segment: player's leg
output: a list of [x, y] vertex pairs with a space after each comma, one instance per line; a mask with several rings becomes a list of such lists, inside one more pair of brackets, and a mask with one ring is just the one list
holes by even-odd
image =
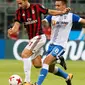
[[[42, 63], [41, 58], [42, 60], [41, 54], [42, 56], [43, 52], [42, 50], [44, 49], [40, 49], [40, 50], [31, 56], [32, 63], [34, 66], [34, 67], [38, 68], [42, 67]], [[28, 68], [24, 69], [26, 70], [25, 75], [25, 80], [23, 84], [21, 85], [26, 85], [30, 84], [30, 76], [31, 72], [30, 63], [28, 67]], [[25, 68], [25, 66], [23, 67]], [[29, 59], [30, 59], [30, 58], [29, 57]], [[26, 63], [26, 62], [25, 61], [25, 63]], [[28, 61], [28, 63], [29, 63], [29, 62]], [[27, 65], [28, 65], [28, 64], [27, 63]], [[29, 74], [28, 75], [28, 73], [29, 73]]]
[[60, 65], [66, 70], [67, 70], [67, 66], [65, 60], [63, 56], [62, 56], [58, 58], [60, 59]]
[[[65, 80], [66, 78], [66, 81], [67, 85], [72, 85], [71, 82], [71, 80], [73, 76], [72, 74], [69, 74], [65, 72], [59, 68], [58, 67], [56, 68], [55, 66], [55, 75], [57, 75], [63, 77]], [[56, 46], [53, 50], [52, 52], [54, 52], [56, 49], [60, 51], [57, 52], [56, 58], [60, 57], [59, 58], [65, 53], [63, 52], [65, 52], [63, 47], [61, 46]], [[52, 53], [52, 55], [53, 55], [53, 54]], [[54, 55], [55, 57], [55, 54]]]
[[32, 65], [33, 64], [35, 68], [41, 68], [42, 66], [42, 57], [44, 50], [43, 48], [40, 48], [35, 54], [32, 58], [31, 56], [32, 61]]
[[53, 62], [53, 64], [59, 64], [66, 70], [67, 70], [67, 66], [65, 60], [63, 56], [60, 57]]
[[36, 68], [40, 68], [42, 65], [42, 57], [40, 56], [42, 56], [44, 51], [43, 46], [46, 42], [46, 36], [44, 34], [40, 36], [41, 38], [37, 44], [34, 48], [34, 52], [35, 51], [33, 55], [35, 56], [30, 58], [32, 58], [32, 62], [33, 64]]
[[34, 59], [32, 60], [32, 64], [33, 64], [35, 68], [41, 68], [42, 67], [41, 56], [40, 54], [39, 56], [38, 56]]
[[48, 49], [48, 55], [46, 57], [43, 62], [41, 72], [40, 70], [40, 74], [37, 81], [37, 84], [40, 85], [42, 84], [44, 80], [48, 73], [49, 67], [49, 66], [52, 62], [56, 60], [57, 59], [50, 54], [49, 53], [52, 51], [53, 47], [51, 44]]
[[66, 80], [67, 80], [69, 76], [70, 75], [59, 68], [60, 67], [55, 66], [55, 64], [51, 64], [49, 67], [49, 72], [54, 74], [55, 75], [59, 76], [65, 79]]
[[[60, 56], [61, 53], [63, 52], [63, 47], [60, 46], [57, 46], [55, 47], [55, 45], [52, 46], [50, 46], [50, 49], [49, 50], [51, 51], [50, 54], [48, 54], [48, 56], [45, 58], [43, 66], [42, 66], [42, 69], [41, 68], [40, 74], [37, 83], [38, 85], [41, 85], [44, 80], [48, 72], [49, 66], [51, 63], [53, 63], [53, 61], [55, 61], [57, 56]], [[68, 76], [68, 74], [62, 71], [61, 69], [57, 69], [57, 74], [56, 75], [58, 75], [64, 78], [67, 79]], [[67, 83], [67, 85], [71, 85]], [[50, 50], [51, 48], [52, 50]], [[56, 56], [56, 55], [58, 55]], [[52, 48], [53, 48], [53, 49]], [[49, 52], [49, 51], [48, 52]]]
[[31, 63], [31, 58], [28, 58], [33, 55], [31, 54], [33, 54], [31, 50], [28, 49], [29, 45], [29, 43], [24, 50], [23, 50], [21, 55], [22, 57], [23, 65], [24, 69], [25, 77], [23, 85], [27, 84], [25, 83], [30, 83], [30, 79], [31, 67], [32, 66]]
[[28, 57], [31, 57], [33, 53], [32, 50], [31, 50], [27, 48], [32, 48], [28, 45], [32, 42], [30, 42], [25, 48], [22, 52], [21, 57], [22, 55], [23, 65], [24, 69], [25, 77], [23, 85], [27, 84], [25, 83], [30, 83], [30, 79], [31, 67], [32, 66], [31, 63], [31, 58]]
[[43, 65], [42, 63], [42, 68], [40, 72], [40, 74], [38, 78], [37, 85], [41, 85], [43, 82], [48, 73], [49, 67], [49, 66], [52, 62], [53, 60], [54, 62], [55, 58], [53, 56], [49, 55], [45, 58]]
[[69, 74], [63, 71], [63, 70], [56, 66], [52, 65], [49, 67], [51, 69], [49, 71], [54, 74], [54, 75], [59, 76], [65, 79], [66, 83], [68, 84], [66, 85], [72, 85], [71, 82], [71, 80], [73, 76], [72, 74]]
[[[63, 77], [66, 81], [67, 83], [67, 85], [71, 85], [71, 80], [73, 76], [72, 74], [69, 74], [65, 72], [59, 68], [58, 67], [54, 67], [55, 64], [51, 65], [49, 68], [49, 70], [52, 74], [52, 71], [55, 75]], [[56, 55], [56, 58], [57, 58], [58, 55], [59, 57], [63, 55], [64, 51], [64, 50], [61, 46], [57, 46], [59, 47], [55, 47], [52, 51], [51, 53], [55, 58]], [[55, 52], [56, 49], [61, 51], [57, 52], [57, 56]]]
[[28, 44], [22, 52], [21, 54], [22, 58], [26, 58], [30, 57], [37, 52], [38, 52], [38, 51], [46, 42], [46, 36], [44, 34], [40, 36], [37, 36], [33, 38], [31, 40], [30, 39]]
[[[32, 59], [28, 57], [31, 57], [33, 53], [31, 49], [33, 45], [33, 43], [34, 43], [32, 39], [31, 39], [28, 44], [22, 52], [21, 57], [22, 55], [23, 64], [25, 76], [25, 78], [24, 82], [28, 82], [29, 84], [30, 80], [30, 76], [31, 66], [31, 60], [29, 59]], [[32, 43], [32, 44], [31, 45], [31, 43]], [[24, 83], [23, 82], [23, 84], [24, 84]]]
[[32, 63], [31, 62], [31, 58], [23, 58], [22, 61], [23, 61], [23, 65], [25, 76], [24, 82], [30, 83], [30, 79], [31, 69]]
[[[49, 69], [48, 69], [48, 64], [50, 64], [52, 61], [51, 62], [48, 62], [51, 59], [55, 60], [56, 59], [50, 58], [49, 56], [47, 59], [45, 59], [45, 62], [48, 62], [48, 64], [43, 64], [42, 70], [41, 68], [40, 75], [39, 75], [38, 81], [34, 85], [41, 85], [45, 78], [47, 76], [48, 70], [50, 73], [53, 73], [53, 74], [61, 77], [64, 78], [66, 80], [67, 85], [71, 85], [71, 80], [73, 76], [72, 74], [69, 74], [63, 71], [64, 71], [57, 67], [55, 67], [55, 65], [53, 64], [49, 66]], [[47, 60], [47, 61], [46, 61]]]
[[61, 55], [63, 55], [65, 51], [63, 51], [59, 56], [58, 58], [57, 56], [55, 63], [57, 63], [61, 65], [66, 71], [67, 69], [67, 68], [65, 60], [63, 56]]
[[[24, 67], [26, 67], [27, 68], [29, 66], [29, 64], [26, 64], [28, 62], [27, 60], [28, 57], [32, 57], [34, 53], [35, 54], [38, 51], [40, 47], [41, 48], [45, 44], [46, 41], [45, 41], [46, 40], [46, 37], [45, 36], [41, 36], [41, 37], [40, 36], [37, 36], [35, 37], [29, 41], [29, 43], [22, 52], [21, 56], [22, 56], [23, 59], [23, 62], [24, 62]], [[25, 69], [25, 72], [27, 72], [28, 71], [28, 69]], [[25, 75], [28, 76], [28, 75]], [[44, 41], [42, 42], [42, 41]], [[32, 70], [30, 69], [30, 70]], [[44, 40], [43, 40], [44, 39]], [[37, 46], [38, 45], [38, 46]], [[26, 70], [27, 70], [27, 71]], [[26, 74], [26, 73], [25, 73]], [[25, 77], [26, 78], [26, 77]]]

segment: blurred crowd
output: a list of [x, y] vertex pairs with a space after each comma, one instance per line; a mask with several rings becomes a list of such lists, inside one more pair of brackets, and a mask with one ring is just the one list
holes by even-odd
[[[16, 4], [15, 6], [16, 2], [15, 4], [16, 0], [0, 0], [0, 38], [2, 38], [7, 39], [8, 37], [7, 36], [7, 32], [6, 34], [8, 27], [9, 29], [11, 25], [12, 26], [13, 21], [15, 14], [14, 15], [16, 8]], [[70, 5], [72, 8], [72, 12], [73, 12], [80, 15], [81, 17], [85, 18], [85, 9], [84, 11], [85, 1], [83, 0], [71, 0], [72, 5], [71, 3]], [[45, 5], [43, 6], [46, 6], [48, 8], [53, 8], [54, 6], [54, 4], [52, 2], [54, 1], [50, 0], [28, 0], [32, 3], [40, 3]], [[49, 40], [50, 38], [51, 28], [49, 27], [45, 29], [44, 27], [43, 30]], [[82, 30], [82, 26], [80, 24], [76, 24], [76, 26], [74, 25], [72, 29], [73, 30]], [[27, 33], [24, 34], [24, 32], [19, 33], [22, 34], [21, 37], [22, 38], [27, 38], [25, 34]], [[3, 5], [4, 2], [5, 5]], [[79, 3], [78, 4], [78, 5], [75, 4]], [[81, 10], [81, 11], [78, 10], [82, 9]], [[83, 6], [83, 10], [82, 8]], [[11, 5], [8, 5], [9, 4]], [[76, 9], [77, 8], [79, 9]]]

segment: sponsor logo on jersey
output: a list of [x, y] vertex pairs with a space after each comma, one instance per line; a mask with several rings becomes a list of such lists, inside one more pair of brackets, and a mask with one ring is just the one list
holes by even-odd
[[36, 20], [28, 20], [28, 22], [23, 23], [26, 25], [33, 24], [39, 22]]
[[23, 16], [25, 16], [24, 12], [22, 15]]

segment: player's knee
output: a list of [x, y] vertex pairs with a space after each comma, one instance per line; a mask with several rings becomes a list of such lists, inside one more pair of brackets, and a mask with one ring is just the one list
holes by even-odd
[[27, 55], [26, 54], [22, 52], [21, 55], [22, 58], [27, 58]]

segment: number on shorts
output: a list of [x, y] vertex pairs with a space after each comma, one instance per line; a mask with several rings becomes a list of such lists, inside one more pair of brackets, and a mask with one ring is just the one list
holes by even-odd
[[58, 47], [56, 50], [55, 48], [55, 50], [56, 55], [59, 51]]

